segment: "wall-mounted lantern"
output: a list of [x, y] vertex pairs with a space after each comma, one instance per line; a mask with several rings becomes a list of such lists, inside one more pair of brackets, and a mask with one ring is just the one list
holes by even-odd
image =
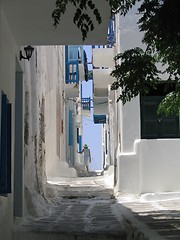
[[22, 51], [20, 51], [20, 60], [25, 59], [27, 59], [29, 62], [29, 60], [31, 57], [34, 50], [35, 49], [31, 46], [29, 45], [25, 47], [24, 46], [25, 55], [27, 56], [23, 56]]

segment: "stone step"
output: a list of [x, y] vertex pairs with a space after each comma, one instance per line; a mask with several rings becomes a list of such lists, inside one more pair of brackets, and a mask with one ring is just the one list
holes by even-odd
[[114, 194], [113, 190], [111, 189], [104, 188], [100, 186], [77, 186], [73, 186], [66, 184], [68, 185], [64, 185], [60, 186], [59, 185], [49, 186], [47, 185], [46, 189], [47, 197], [51, 198], [55, 196], [56, 194], [56, 197], [68, 199], [83, 198], [98, 198], [96, 197], [105, 198], [113, 198]]
[[126, 240], [126, 236], [124, 233], [117, 235], [109, 233], [110, 234], [96, 233], [76, 234], [62, 233], [58, 233], [48, 232], [44, 233], [40, 232], [14, 232], [13, 235], [13, 240]]

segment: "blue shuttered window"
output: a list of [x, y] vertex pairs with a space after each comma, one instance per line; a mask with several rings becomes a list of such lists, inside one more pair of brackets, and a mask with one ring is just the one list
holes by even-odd
[[12, 192], [11, 191], [11, 105], [8, 100], [6, 95], [3, 93], [2, 92], [2, 97], [1, 116], [1, 145], [0, 164], [0, 193], [4, 193], [3, 194]]
[[65, 49], [65, 53], [66, 71], [66, 82], [67, 84], [72, 83], [79, 83], [79, 61], [78, 46], [66, 46]]

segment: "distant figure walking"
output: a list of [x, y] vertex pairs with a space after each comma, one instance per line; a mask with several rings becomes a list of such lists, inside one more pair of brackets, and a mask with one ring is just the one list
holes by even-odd
[[89, 171], [89, 164], [91, 161], [90, 149], [89, 149], [87, 144], [85, 144], [81, 152], [77, 152], [81, 154], [84, 153], [84, 165], [87, 171]]

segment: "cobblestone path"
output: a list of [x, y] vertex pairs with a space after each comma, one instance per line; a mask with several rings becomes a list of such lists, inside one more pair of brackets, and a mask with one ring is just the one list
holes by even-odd
[[25, 223], [20, 227], [22, 228], [14, 233], [14, 240], [32, 240], [41, 239], [45, 240], [47, 239], [52, 240], [56, 239], [60, 240], [73, 239], [80, 240], [99, 239], [103, 240], [110, 239], [126, 240], [126, 235], [121, 225], [121, 223], [117, 218], [116, 214], [113, 207], [116, 202], [113, 193], [112, 189], [104, 187], [98, 179], [102, 178], [89, 177], [91, 178], [84, 178], [60, 180], [54, 184], [50, 181], [47, 188], [47, 193], [50, 199], [53, 203], [51, 207], [50, 215], [37, 218], [32, 218], [26, 219]]

